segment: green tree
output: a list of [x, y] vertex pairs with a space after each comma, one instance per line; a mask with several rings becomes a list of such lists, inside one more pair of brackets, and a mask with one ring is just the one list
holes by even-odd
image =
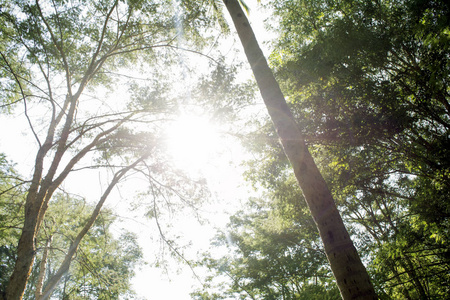
[[[20, 103], [23, 107], [23, 113], [36, 146], [36, 156], [32, 177], [27, 188], [23, 223], [16, 251], [16, 262], [6, 289], [6, 300], [21, 299], [25, 291], [37, 251], [35, 241], [46, 219], [45, 215], [52, 203], [53, 195], [65, 180], [74, 173], [97, 169], [103, 169], [110, 174], [110, 179], [91, 214], [75, 237], [60, 267], [48, 282], [43, 292], [44, 298], [49, 296], [70, 266], [83, 238], [97, 219], [104, 203], [115, 186], [132, 171], [146, 174], [148, 178], [156, 178], [162, 173], [167, 172], [166, 181], [174, 176], [170, 169], [160, 167], [165, 158], [160, 140], [162, 134], [158, 124], [167, 119], [169, 114], [176, 110], [176, 101], [169, 97], [167, 88], [157, 72], [149, 72], [151, 62], [166, 68], [171, 62], [171, 55], [176, 48], [177, 26], [182, 25], [190, 29], [185, 31], [186, 37], [201, 46], [199, 32], [211, 20], [201, 17], [207, 12], [195, 2], [182, 2], [189, 15], [181, 19], [174, 20], [172, 6], [163, 1], [40, 1], [30, 2], [18, 0], [0, 2], [1, 58], [1, 98], [2, 108], [14, 109]], [[131, 86], [131, 96], [112, 103], [108, 98], [115, 93], [121, 97], [118, 87]], [[145, 85], [137, 85], [128, 72], [132, 65], [141, 71]], [[164, 186], [171, 186], [163, 180], [155, 183]]]
[[402, 2], [382, 1], [329, 1], [274, 1], [273, 6], [281, 21], [280, 39], [271, 58], [297, 121], [301, 124], [307, 142], [315, 148], [319, 161], [347, 221], [363, 226], [358, 231], [361, 252], [368, 255], [369, 266], [379, 292], [387, 297], [414, 299], [442, 298], [448, 291], [448, 208], [449, 187], [448, 183], [449, 103], [448, 85], [449, 71], [449, 25], [448, 21], [449, 5], [444, 1], [406, 1]]
[[259, 87], [266, 106], [287, 157], [291, 163], [295, 174], [318, 228], [329, 261], [342, 296], [345, 299], [377, 299], [369, 276], [357, 253], [334, 202], [333, 198], [307, 147], [303, 136], [289, 108], [277, 82], [274, 77], [258, 44], [248, 21], [238, 1], [223, 1], [232, 18]]

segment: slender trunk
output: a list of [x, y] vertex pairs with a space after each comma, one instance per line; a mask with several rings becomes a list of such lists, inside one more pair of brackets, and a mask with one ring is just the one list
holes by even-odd
[[36, 300], [40, 300], [42, 296], [43, 285], [44, 283], [47, 263], [49, 250], [51, 245], [52, 237], [51, 235], [47, 240], [43, 251], [42, 258], [40, 264], [39, 271], [39, 275], [37, 280], [35, 294], [35, 298]]
[[313, 159], [307, 148], [303, 137], [288, 106], [279, 86], [257, 42], [251, 27], [238, 1], [234, 0], [223, 0], [232, 18], [257, 82], [263, 99], [286, 154], [294, 170], [295, 175], [298, 181], [316, 224], [323, 242], [327, 257], [343, 299], [378, 299], [366, 269], [362, 263], [346, 229], [330, 192]]

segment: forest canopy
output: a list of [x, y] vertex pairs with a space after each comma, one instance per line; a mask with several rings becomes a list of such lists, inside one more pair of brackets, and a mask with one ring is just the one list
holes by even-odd
[[[0, 0], [0, 122], [16, 119], [17, 128], [3, 128], [0, 147], [0, 299], [138, 299], [131, 283], [145, 256], [136, 233], [119, 225], [126, 219], [124, 211], [138, 212], [160, 238], [152, 247], [167, 249], [170, 254], [157, 262], [161, 267], [168, 258], [192, 271], [198, 283], [189, 296], [194, 299], [340, 299], [358, 291], [346, 291], [354, 261], [359, 260], [370, 278], [369, 287], [379, 299], [444, 299], [450, 290], [450, 4], [445, 1], [411, 0], [393, 1], [329, 0], [221, 1], [117, 1], [46, 1]], [[344, 227], [343, 239], [353, 240], [355, 258], [347, 255], [347, 270], [337, 271], [330, 246], [339, 237], [324, 227], [327, 210], [321, 216], [310, 194], [322, 194], [317, 185], [304, 188], [284, 137], [284, 122], [275, 121], [261, 84], [261, 76], [246, 43], [238, 45], [236, 31], [252, 27], [253, 22], [232, 26], [227, 14], [239, 2], [250, 19], [258, 10], [249, 3], [266, 12], [266, 31], [270, 33], [268, 64], [286, 101], [289, 117], [293, 120], [306, 151], [312, 155]], [[236, 179], [251, 187], [244, 196], [237, 195], [226, 225], [215, 229], [215, 237], [192, 257], [194, 246], [176, 234], [179, 223], [170, 221], [175, 214], [207, 223], [206, 207], [231, 202], [209, 174], [230, 181], [221, 165], [238, 164], [242, 178]], [[207, 172], [193, 154], [191, 164], [174, 159], [168, 134], [185, 114], [194, 111], [210, 122], [190, 130], [200, 132], [200, 139], [188, 138], [175, 145], [187, 153], [211, 154], [190, 148], [192, 142], [210, 150], [207, 142], [222, 150], [211, 155], [217, 163]], [[11, 160], [9, 151], [22, 131], [27, 143], [27, 158]], [[207, 136], [200, 127], [220, 128], [226, 142]], [[222, 156], [238, 143], [245, 160]], [[265, 105], [260, 101], [254, 78], [259, 86]], [[310, 168], [299, 162], [300, 169], [306, 173]], [[247, 58], [255, 78], [248, 75]], [[266, 106], [272, 120], [261, 108]]]

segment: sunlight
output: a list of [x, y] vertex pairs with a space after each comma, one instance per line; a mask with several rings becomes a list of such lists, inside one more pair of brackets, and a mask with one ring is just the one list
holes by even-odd
[[218, 153], [221, 142], [219, 131], [217, 127], [207, 117], [193, 114], [183, 114], [178, 117], [170, 126], [167, 131], [167, 142], [168, 152], [176, 166], [186, 172], [192, 175], [198, 175], [203, 172]]

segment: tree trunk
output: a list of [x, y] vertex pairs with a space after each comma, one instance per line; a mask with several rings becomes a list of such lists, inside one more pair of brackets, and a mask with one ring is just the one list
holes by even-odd
[[42, 292], [44, 284], [46, 269], [47, 271], [46, 265], [47, 267], [48, 256], [52, 240], [52, 236], [51, 235], [47, 238], [46, 245], [44, 246], [42, 258], [40, 263], [38, 279], [37, 280], [35, 294], [35, 300], [40, 300], [42, 296]]
[[257, 42], [251, 27], [240, 5], [238, 0], [223, 0], [232, 18], [242, 44], [269, 114], [282, 144], [284, 151], [290, 162], [318, 229], [323, 242], [326, 254], [343, 299], [378, 299], [366, 269], [362, 263], [346, 229], [331, 194], [312, 157], [308, 150], [301, 132], [289, 108], [278, 84]]
[[25, 220], [17, 250], [17, 257], [14, 269], [9, 281], [6, 291], [6, 299], [9, 300], [22, 299], [35, 257], [36, 248], [35, 247], [35, 240], [38, 229], [37, 226], [37, 221], [41, 202], [35, 193], [30, 192], [28, 193], [25, 208]]

